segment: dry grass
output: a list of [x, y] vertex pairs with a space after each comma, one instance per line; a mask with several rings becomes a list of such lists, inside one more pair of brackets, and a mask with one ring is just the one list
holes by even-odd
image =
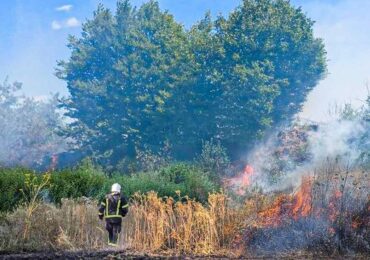
[[[66, 249], [96, 249], [104, 246], [104, 225], [97, 220], [96, 202], [64, 200], [61, 207], [55, 207], [54, 205], [43, 203], [39, 205], [37, 209], [29, 219], [27, 215], [27, 207], [19, 207], [15, 212], [8, 214], [1, 219], [0, 240], [0, 251], [31, 251], [35, 250]], [[26, 239], [23, 235], [25, 230], [29, 230]]]
[[[229, 254], [235, 235], [240, 228], [241, 218], [241, 213], [227, 206], [227, 197], [223, 194], [210, 194], [207, 207], [186, 197], [180, 198], [181, 202], [177, 202], [172, 198], [159, 198], [156, 193], [151, 192], [145, 195], [136, 194], [131, 202], [129, 215], [124, 219], [121, 241], [121, 248], [129, 248], [134, 251], [153, 253], [190, 254], [206, 255], [217, 254]], [[82, 200], [76, 201], [64, 200], [60, 208], [53, 205], [42, 203], [30, 218], [32, 224], [28, 227], [26, 221], [27, 211], [25, 207], [20, 207], [13, 213], [6, 215], [2, 220], [0, 232], [0, 251], [6, 251], [64, 249], [72, 250], [83, 249], [102, 249], [106, 247], [106, 234], [103, 221], [99, 221], [97, 217], [97, 201]], [[23, 238], [23, 231], [28, 228], [28, 238]]]
[[130, 208], [130, 213], [128, 217], [124, 222], [123, 243], [135, 250], [155, 252], [164, 251], [180, 253], [186, 253], [206, 255], [227, 252], [231, 245], [239, 226], [240, 220], [238, 212], [227, 206], [227, 197], [223, 194], [210, 194], [207, 207], [199, 203], [187, 198], [181, 198], [182, 202], [176, 202], [171, 198], [163, 200], [157, 196], [155, 192], [151, 192], [146, 195], [136, 195]]

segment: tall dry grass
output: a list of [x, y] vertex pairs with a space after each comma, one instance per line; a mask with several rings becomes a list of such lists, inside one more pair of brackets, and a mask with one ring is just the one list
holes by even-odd
[[136, 194], [130, 207], [130, 213], [124, 223], [123, 228], [122, 243], [135, 250], [141, 250], [153, 252], [166, 251], [170, 251], [180, 253], [189, 253], [206, 255], [225, 252], [229, 249], [237, 232], [241, 218], [237, 210], [228, 207], [227, 202], [227, 197], [223, 194], [210, 194], [207, 206], [203, 206], [201, 203], [191, 200], [186, 197], [180, 198], [179, 202], [175, 202], [172, 198], [163, 199], [158, 197], [153, 191], [145, 195]]
[[[159, 198], [155, 192], [150, 192], [146, 194], [136, 194], [131, 201], [129, 213], [124, 219], [120, 243], [120, 248], [129, 248], [134, 251], [153, 253], [190, 254], [208, 255], [215, 254], [225, 254], [229, 253], [236, 233], [240, 228], [242, 216], [240, 212], [228, 206], [228, 201], [225, 194], [210, 194], [207, 206], [186, 197], [180, 197], [177, 203], [173, 198]], [[3, 216], [0, 225], [0, 251], [38, 250], [53, 250], [102, 249], [106, 247], [107, 237], [103, 221], [99, 221], [97, 215], [97, 202], [86, 199], [75, 200], [64, 200], [59, 208], [50, 204], [42, 203], [30, 218], [27, 218], [27, 211], [26, 207], [20, 207], [14, 212]], [[28, 233], [27, 239], [22, 235], [27, 227]]]
[[[88, 200], [81, 199], [77, 201], [69, 200], [64, 200], [60, 207], [45, 203], [40, 204], [35, 212], [29, 217], [27, 213], [27, 207], [20, 207], [14, 212], [3, 216], [0, 223], [0, 251], [19, 251], [52, 250], [96, 249], [101, 248], [105, 245], [104, 234], [104, 225], [97, 218], [96, 207], [96, 203]], [[24, 237], [25, 229], [28, 233], [28, 237]]]

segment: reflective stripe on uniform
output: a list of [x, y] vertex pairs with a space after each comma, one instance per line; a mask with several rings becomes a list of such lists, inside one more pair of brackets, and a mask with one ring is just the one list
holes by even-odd
[[101, 205], [105, 206], [107, 204], [105, 202], [101, 202]]
[[[119, 210], [121, 206], [121, 200], [120, 198], [117, 205], [116, 214], [114, 215], [110, 215], [109, 212], [109, 200], [110, 199], [106, 198], [106, 205], [105, 212], [105, 216], [106, 220], [108, 218], [123, 217], [120, 215], [119, 214]], [[126, 203], [125, 207], [127, 205]]]
[[108, 198], [106, 198], [106, 202], [105, 215], [107, 217], [109, 213], [108, 214], [109, 210], [109, 202]]
[[99, 213], [100, 216], [105, 214], [103, 214], [103, 213]]
[[120, 215], [108, 215], [110, 216], [105, 216], [105, 219], [112, 218], [118, 218], [116, 217], [122, 218], [122, 216]]
[[122, 207], [122, 208], [126, 208], [130, 205], [127, 204], [123, 206]]
[[119, 211], [121, 203], [121, 199], [119, 199], [116, 212], [116, 215], [119, 215]]

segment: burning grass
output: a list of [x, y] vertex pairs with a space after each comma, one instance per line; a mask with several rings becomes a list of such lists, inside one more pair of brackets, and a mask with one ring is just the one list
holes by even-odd
[[370, 221], [369, 194], [370, 186], [368, 173], [360, 171], [351, 171], [347, 168], [340, 168], [337, 164], [329, 165], [321, 170], [319, 175], [317, 171], [308, 177], [304, 177], [301, 184], [297, 190], [290, 194], [279, 194], [265, 207], [259, 211], [256, 221], [248, 223], [245, 235], [246, 246], [256, 252], [265, 253], [290, 251], [299, 250], [318, 251], [330, 254], [337, 253], [360, 252], [370, 252], [370, 239], [369, 225]]

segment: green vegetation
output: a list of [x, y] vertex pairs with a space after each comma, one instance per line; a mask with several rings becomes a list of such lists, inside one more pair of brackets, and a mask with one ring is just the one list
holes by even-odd
[[[188, 196], [202, 202], [206, 201], [209, 193], [216, 191], [218, 187], [203, 170], [197, 167], [185, 164], [176, 164], [165, 167], [157, 171], [151, 171], [143, 173], [137, 173], [130, 175], [115, 175], [108, 177], [101, 171], [88, 162], [84, 162], [79, 166], [72, 169], [68, 169], [52, 172], [49, 185], [43, 189], [40, 193], [44, 200], [49, 200], [54, 203], [59, 204], [62, 198], [77, 198], [85, 196], [91, 198], [102, 199], [106, 193], [110, 191], [111, 186], [115, 181], [122, 185], [124, 194], [130, 197], [137, 192], [143, 192], [156, 191], [159, 195], [177, 197], [178, 193]], [[20, 204], [26, 202], [29, 190], [27, 185], [26, 179], [32, 179], [31, 188], [33, 183], [40, 183], [43, 179], [45, 175], [37, 174], [30, 170], [19, 168], [8, 169], [4, 168], [0, 168], [0, 207], [0, 211], [10, 211], [16, 208]]]
[[21, 190], [25, 188], [25, 176], [31, 172], [25, 169], [20, 168], [6, 169], [0, 169], [0, 192], [1, 190], [0, 197], [1, 195], [0, 204], [0, 211], [8, 211], [14, 209], [21, 202], [23, 198]]
[[[51, 176], [51, 180], [50, 197], [52, 201], [59, 204], [62, 198], [76, 198], [84, 196], [87, 197], [96, 197], [102, 190], [107, 179], [104, 174], [89, 163], [84, 162], [79, 166], [72, 169], [66, 169], [58, 172], [54, 172]], [[109, 188], [105, 191], [108, 192]]]
[[114, 171], [134, 172], [138, 155], [145, 151], [154, 155], [162, 153], [164, 149], [175, 160], [184, 161], [192, 159], [201, 153], [202, 142], [214, 139], [227, 149], [228, 156], [233, 159], [245, 151], [269, 129], [291, 119], [301, 108], [308, 94], [324, 75], [326, 67], [324, 44], [313, 36], [313, 22], [298, 8], [283, 0], [243, 0], [241, 5], [226, 17], [219, 16], [213, 20], [209, 14], [187, 31], [172, 15], [160, 9], [157, 1], [150, 1], [137, 8], [133, 8], [128, 0], [122, 0], [117, 2], [117, 9], [114, 13], [100, 5], [91, 20], [84, 22], [81, 37], [69, 37], [71, 56], [68, 60], [59, 62], [57, 75], [67, 83], [70, 97], [63, 100], [61, 105], [73, 120], [65, 134], [77, 142], [76, 149], [86, 156], [90, 156], [107, 170]]

